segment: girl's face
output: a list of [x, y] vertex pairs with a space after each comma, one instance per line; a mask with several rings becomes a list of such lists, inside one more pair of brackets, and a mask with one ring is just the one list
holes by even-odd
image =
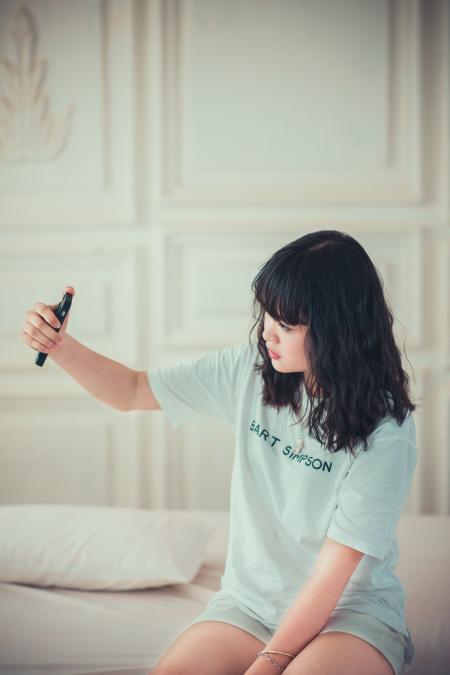
[[[308, 373], [309, 368], [304, 349], [304, 343], [305, 337], [308, 327], [304, 325], [288, 326], [284, 323], [275, 321], [266, 311], [264, 317], [264, 328], [262, 336], [265, 341], [273, 367], [277, 371], [282, 373], [299, 372]], [[273, 353], [280, 356], [276, 358]]]

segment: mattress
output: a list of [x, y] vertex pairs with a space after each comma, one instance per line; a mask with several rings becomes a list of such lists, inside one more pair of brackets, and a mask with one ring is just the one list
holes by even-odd
[[212, 594], [219, 588], [225, 560], [228, 537], [228, 511], [195, 511], [199, 518], [213, 518], [218, 526], [208, 543], [205, 562], [194, 580], [188, 584], [176, 584], [152, 589], [108, 592], [102, 591], [84, 591], [54, 587], [45, 588], [22, 584], [0, 583], [0, 675], [76, 675], [89, 673], [123, 675], [146, 675], [177, 637], [204, 608]]

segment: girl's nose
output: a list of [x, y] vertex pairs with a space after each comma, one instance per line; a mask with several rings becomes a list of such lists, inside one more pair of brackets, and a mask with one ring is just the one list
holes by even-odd
[[271, 344], [276, 344], [278, 340], [276, 335], [273, 331], [266, 328], [265, 328], [262, 334], [263, 339], [266, 343], [268, 342]]

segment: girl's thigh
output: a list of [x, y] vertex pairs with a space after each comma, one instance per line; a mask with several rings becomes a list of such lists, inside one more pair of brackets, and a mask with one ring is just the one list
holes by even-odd
[[242, 675], [256, 659], [257, 652], [264, 648], [265, 644], [246, 630], [225, 622], [205, 620], [192, 624], [180, 634], [150, 672], [150, 675]]

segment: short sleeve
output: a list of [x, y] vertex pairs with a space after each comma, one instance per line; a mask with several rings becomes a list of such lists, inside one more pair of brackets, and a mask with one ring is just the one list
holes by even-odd
[[214, 417], [228, 424], [234, 429], [242, 382], [252, 365], [252, 348], [250, 344], [241, 343], [210, 352], [200, 358], [161, 368], [150, 368], [147, 372], [149, 383], [153, 393], [172, 426], [176, 427], [198, 414]]
[[395, 420], [377, 428], [370, 437], [368, 449], [363, 452], [362, 445], [339, 489], [336, 506], [326, 536], [382, 560], [387, 553], [395, 532], [409, 489], [417, 462], [415, 426], [410, 412], [400, 427]]

